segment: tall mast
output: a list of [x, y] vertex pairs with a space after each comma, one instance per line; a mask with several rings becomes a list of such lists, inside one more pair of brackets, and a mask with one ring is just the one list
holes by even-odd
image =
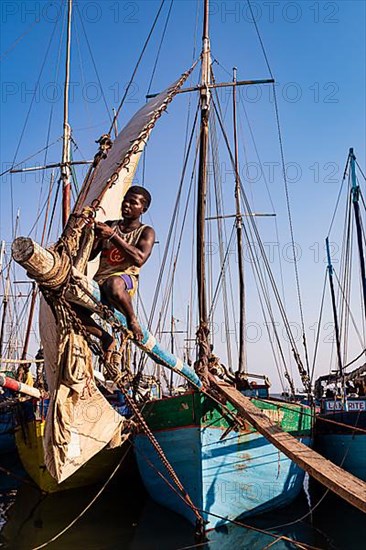
[[206, 288], [205, 265], [205, 219], [207, 184], [207, 164], [208, 152], [209, 118], [210, 91], [208, 87], [210, 83], [210, 54], [209, 31], [209, 0], [204, 0], [204, 8], [202, 56], [200, 94], [201, 121], [200, 130], [200, 143], [197, 198], [197, 274], [199, 317], [199, 325], [202, 327], [207, 325], [207, 305]]
[[245, 295], [244, 276], [243, 253], [242, 226], [241, 201], [241, 195], [239, 171], [239, 159], [238, 150], [237, 127], [236, 96], [237, 68], [233, 67], [233, 80], [234, 84], [233, 89], [233, 121], [234, 137], [235, 159], [235, 194], [236, 216], [237, 248], [239, 277], [239, 305], [240, 309], [239, 334], [239, 353], [238, 368], [239, 372], [246, 372], [247, 370], [244, 336], [245, 324]]
[[335, 293], [334, 289], [333, 276], [333, 267], [331, 261], [330, 251], [329, 246], [329, 240], [327, 236], [326, 241], [326, 245], [327, 259], [328, 263], [327, 268], [329, 279], [331, 295], [332, 306], [335, 329], [336, 342], [338, 365], [338, 371], [341, 377], [343, 376], [343, 369], [341, 356], [340, 335], [338, 319], [336, 305]]
[[71, 35], [72, 2], [72, 0], [68, 0], [68, 15], [67, 36], [66, 53], [65, 72], [64, 95], [64, 110], [63, 133], [63, 146], [62, 157], [61, 176], [63, 184], [62, 207], [62, 216], [63, 226], [64, 228], [70, 215], [71, 195], [71, 185], [70, 180], [71, 176], [70, 163], [70, 152], [71, 130], [68, 120], [69, 110], [69, 92], [70, 70], [70, 57]]
[[353, 148], [350, 148], [349, 153], [350, 159], [351, 175], [352, 187], [351, 192], [353, 205], [354, 209], [356, 228], [357, 240], [359, 253], [360, 265], [361, 276], [362, 282], [363, 298], [364, 306], [364, 314], [366, 318], [366, 274], [365, 265], [364, 250], [362, 230], [361, 219], [359, 204], [359, 196], [360, 192], [359, 187], [357, 183], [356, 177], [355, 164], [356, 159]]

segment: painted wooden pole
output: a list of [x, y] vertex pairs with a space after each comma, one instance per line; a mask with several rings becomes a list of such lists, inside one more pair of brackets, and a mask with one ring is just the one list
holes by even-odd
[[18, 381], [12, 378], [0, 374], [0, 387], [3, 387], [12, 391], [22, 393], [29, 396], [39, 399], [41, 397], [41, 393], [38, 389]]

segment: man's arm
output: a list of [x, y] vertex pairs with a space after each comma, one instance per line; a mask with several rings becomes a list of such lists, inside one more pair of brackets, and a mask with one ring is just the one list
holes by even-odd
[[[104, 237], [100, 234], [100, 231], [98, 231], [98, 222], [96, 223], [95, 232], [93, 246], [89, 257], [89, 261], [91, 261], [95, 259], [102, 250], [103, 242]], [[107, 221], [102, 225], [107, 225], [110, 229], [110, 226], [112, 222], [111, 221]]]
[[137, 267], [141, 267], [146, 262], [150, 255], [155, 241], [155, 232], [153, 228], [149, 226], [145, 227], [136, 246], [130, 245], [123, 239], [116, 234], [113, 229], [105, 224], [97, 224], [98, 231], [103, 239], [108, 239], [123, 253], [125, 257], [129, 258]]

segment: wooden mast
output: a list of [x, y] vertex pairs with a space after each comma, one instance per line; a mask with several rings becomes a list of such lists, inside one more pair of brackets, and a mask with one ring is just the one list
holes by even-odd
[[209, 31], [209, 0], [204, 0], [204, 19], [203, 24], [201, 77], [200, 100], [201, 115], [200, 138], [199, 166], [198, 175], [197, 206], [197, 278], [198, 294], [199, 316], [199, 323], [200, 327], [207, 327], [207, 305], [206, 288], [205, 265], [205, 219], [207, 184], [207, 162], [208, 152], [209, 118], [210, 92], [208, 86], [210, 83], [210, 54]]
[[241, 200], [241, 195], [239, 169], [238, 141], [237, 136], [237, 123], [236, 100], [236, 94], [237, 70], [234, 66], [233, 71], [233, 80], [234, 84], [233, 89], [233, 122], [234, 138], [235, 160], [235, 193], [236, 215], [237, 248], [238, 260], [239, 282], [239, 306], [240, 310], [239, 327], [239, 349], [238, 368], [239, 372], [247, 372], [247, 367], [244, 332], [245, 330], [245, 296], [244, 275], [243, 252], [242, 225]]
[[355, 217], [357, 240], [359, 253], [361, 277], [363, 294], [364, 312], [366, 318], [366, 274], [364, 252], [363, 238], [362, 229], [361, 218], [359, 206], [359, 187], [357, 183], [356, 177], [355, 164], [356, 159], [353, 148], [350, 148], [349, 152], [350, 160], [351, 173], [352, 187], [351, 191]]
[[70, 57], [71, 35], [72, 0], [68, 0], [68, 17], [67, 36], [66, 53], [65, 72], [64, 95], [64, 110], [63, 133], [63, 145], [61, 171], [61, 177], [63, 184], [62, 207], [62, 217], [63, 227], [65, 227], [70, 214], [71, 196], [71, 185], [70, 152], [71, 130], [68, 120], [69, 110], [69, 91], [70, 69]]
[[327, 236], [326, 241], [326, 247], [328, 266], [327, 264], [327, 269], [329, 277], [333, 315], [335, 328], [336, 342], [337, 352], [338, 366], [338, 370], [341, 377], [343, 377], [343, 369], [341, 355], [340, 335], [336, 304], [336, 300], [335, 295], [333, 279], [333, 267], [331, 261], [330, 251], [329, 246], [329, 240]]

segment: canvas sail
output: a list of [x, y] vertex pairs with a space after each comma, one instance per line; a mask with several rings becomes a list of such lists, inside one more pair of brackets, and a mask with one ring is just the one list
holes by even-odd
[[120, 210], [122, 199], [134, 177], [140, 157], [156, 121], [165, 110], [172, 99], [188, 76], [190, 70], [164, 91], [144, 105], [133, 117], [116, 138], [105, 159], [102, 159], [96, 167], [90, 179], [85, 180], [74, 209], [74, 213], [80, 213], [85, 206], [98, 205], [97, 219], [102, 220], [107, 218], [112, 219], [119, 219], [121, 214]]
[[[111, 446], [120, 440], [119, 436], [123, 422], [123, 417], [119, 416], [104, 398], [95, 384], [91, 364], [91, 352], [80, 335], [69, 334], [63, 325], [61, 313], [56, 322], [48, 304], [42, 299], [40, 311], [40, 336], [44, 348], [45, 366], [51, 397], [44, 438], [45, 463], [52, 476], [60, 482], [66, 479], [86, 462], [107, 445]], [[80, 214], [85, 207], [96, 207], [96, 218], [101, 221], [108, 219], [119, 219], [121, 215], [121, 202], [134, 177], [141, 154], [156, 122], [190, 74], [194, 67], [184, 74], [174, 84], [151, 100], [140, 109], [120, 133], [110, 148], [85, 180], [72, 213]], [[96, 410], [100, 413], [91, 421], [85, 411]], [[95, 267], [88, 274], [93, 274]]]

